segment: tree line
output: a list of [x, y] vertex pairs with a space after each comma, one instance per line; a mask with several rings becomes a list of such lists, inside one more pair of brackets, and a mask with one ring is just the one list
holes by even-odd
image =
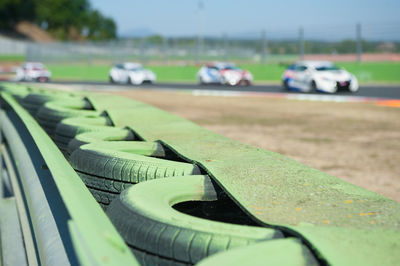
[[113, 19], [106, 17], [97, 10], [92, 8], [88, 0], [0, 0], [0, 29], [12, 31], [17, 24], [22, 21], [29, 21], [39, 26], [51, 34], [55, 38], [59, 40], [81, 40], [85, 39], [92, 40], [106, 40], [115, 39], [117, 27]]

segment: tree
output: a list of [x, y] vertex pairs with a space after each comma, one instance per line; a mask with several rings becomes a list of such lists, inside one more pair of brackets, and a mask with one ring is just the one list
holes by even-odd
[[0, 0], [0, 28], [4, 30], [8, 30], [12, 29], [19, 21], [24, 20], [33, 20], [35, 16], [34, 9], [34, 2], [31, 0]]
[[86, 27], [84, 31], [87, 32], [86, 37], [93, 40], [100, 40], [115, 39], [116, 37], [116, 25], [114, 21], [112, 19], [104, 17], [99, 11], [95, 10], [94, 10], [90, 12], [89, 12], [86, 18]]
[[72, 40], [87, 38], [97, 40], [111, 39], [116, 38], [116, 23], [110, 18], [104, 17], [100, 12], [91, 8], [88, 0], [0, 0], [0, 28], [11, 30], [19, 22], [23, 20], [30, 21], [42, 27], [58, 39], [65, 40]]

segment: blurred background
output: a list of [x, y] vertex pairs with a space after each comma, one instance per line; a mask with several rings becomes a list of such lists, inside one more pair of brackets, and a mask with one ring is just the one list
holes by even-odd
[[105, 81], [110, 67], [113, 63], [129, 61], [139, 62], [153, 70], [157, 75], [159, 81], [195, 81], [195, 73], [202, 63], [212, 61], [232, 61], [251, 71], [256, 82], [279, 81], [285, 66], [299, 59], [324, 60], [334, 61], [355, 74], [361, 83], [381, 82], [390, 83], [400, 82], [400, 20], [399, 16], [400, 2], [395, 0], [375, 1], [333, 1], [329, 3], [309, 0], [300, 2], [291, 0], [282, 3], [256, 0], [243, 2], [201, 0], [197, 1], [173, 0], [169, 1], [79, 0], [1, 0], [0, 5], [0, 60], [4, 69], [25, 61], [37, 61], [45, 63], [53, 74], [53, 79]]

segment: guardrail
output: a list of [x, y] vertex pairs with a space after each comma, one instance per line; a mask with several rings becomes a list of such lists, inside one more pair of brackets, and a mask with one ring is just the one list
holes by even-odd
[[[283, 263], [287, 264], [380, 265], [396, 265], [400, 260], [397, 244], [400, 239], [400, 204], [382, 196], [347, 183], [278, 154], [245, 145], [210, 132], [190, 122], [148, 105], [116, 96], [96, 94], [74, 94], [34, 88], [12, 84], [2, 84], [1, 100], [2, 168], [0, 212], [8, 214], [0, 219], [2, 262], [18, 265], [61, 265], [74, 264], [131, 265], [232, 264]], [[11, 233], [17, 237], [9, 241]]]

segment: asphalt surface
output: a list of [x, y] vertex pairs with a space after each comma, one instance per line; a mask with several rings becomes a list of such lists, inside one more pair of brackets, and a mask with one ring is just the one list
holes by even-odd
[[[90, 82], [60, 81], [56, 81], [51, 83], [60, 84], [83, 85], [98, 85], [100, 89], [105, 86], [115, 86], [119, 89], [146, 88], [185, 90], [207, 90], [230, 91], [252, 92], [289, 93], [300, 93], [296, 91], [286, 91], [279, 85], [263, 85], [241, 86], [208, 85], [173, 83], [162, 83], [138, 85], [116, 84], [112, 84], [105, 82]], [[335, 95], [362, 97], [374, 98], [395, 99], [400, 99], [400, 86], [396, 85], [365, 85], [360, 87], [360, 91], [353, 93], [346, 91], [338, 91]], [[315, 93], [321, 95], [330, 95], [325, 93]], [[307, 95], [311, 93], [303, 93]]]

